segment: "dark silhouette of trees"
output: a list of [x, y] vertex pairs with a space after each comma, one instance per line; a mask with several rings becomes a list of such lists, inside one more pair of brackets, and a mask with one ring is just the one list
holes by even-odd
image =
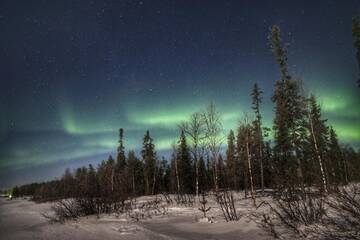
[[231, 189], [239, 189], [239, 167], [238, 160], [236, 156], [235, 136], [233, 131], [231, 129], [228, 136], [226, 156], [226, 164], [227, 174], [226, 172], [227, 177], [228, 185]]
[[[180, 134], [178, 143], [173, 145], [173, 152], [170, 159], [162, 158], [158, 160], [153, 141], [148, 130], [144, 135], [140, 159], [132, 149], [126, 155], [124, 129], [120, 128], [116, 159], [110, 155], [97, 166], [80, 167], [74, 170], [66, 169], [60, 179], [14, 187], [12, 191], [13, 197], [32, 196], [33, 200], [40, 202], [47, 201], [58, 201], [56, 211], [67, 217], [124, 211], [125, 201], [144, 194], [148, 195], [176, 193], [178, 203], [193, 204], [193, 194], [202, 195], [202, 212], [208, 211], [205, 205], [204, 195], [208, 191], [214, 191], [226, 219], [238, 219], [231, 190], [244, 190], [246, 198], [250, 194], [255, 207], [257, 198], [256, 190], [260, 189], [264, 194], [265, 187], [277, 189], [278, 216], [285, 217], [283, 223], [293, 228], [300, 222], [317, 222], [322, 216], [313, 220], [313, 214], [322, 214], [323, 208], [319, 201], [329, 193], [338, 193], [338, 187], [360, 179], [360, 152], [347, 145], [341, 145], [334, 129], [327, 126], [327, 120], [323, 118], [320, 106], [313, 94], [308, 99], [304, 97], [301, 83], [291, 76], [288, 69], [287, 56], [288, 45], [283, 43], [280, 34], [280, 28], [276, 25], [271, 28], [269, 36], [270, 47], [280, 71], [280, 79], [276, 81], [272, 100], [275, 105], [275, 115], [272, 129], [274, 136], [273, 143], [266, 139], [270, 130], [263, 127], [261, 110], [262, 92], [259, 86], [255, 84], [250, 94], [252, 102], [253, 118], [246, 115], [243, 121], [238, 124], [236, 133], [232, 130], [228, 132], [226, 149], [222, 145], [225, 138], [220, 114], [212, 102], [205, 111], [194, 112], [189, 120], [179, 124]], [[360, 25], [357, 17], [353, 22], [353, 32], [358, 60], [360, 45]], [[353, 200], [347, 192], [342, 195], [338, 195], [339, 199], [347, 198]], [[321, 194], [316, 194], [308, 189], [318, 190]], [[349, 205], [339, 204], [334, 209]], [[272, 219], [264, 218], [268, 223]], [[226, 160], [222, 157], [225, 152]]]
[[287, 62], [287, 52], [288, 44], [283, 44], [280, 35], [280, 28], [275, 24], [271, 29], [269, 36], [270, 49], [271, 49], [279, 66], [281, 75], [281, 79], [276, 82], [275, 89], [272, 100], [275, 104], [275, 116], [273, 129], [274, 131], [274, 138], [275, 144], [274, 149], [275, 159], [277, 163], [277, 174], [280, 175], [278, 184], [280, 188], [295, 184], [303, 186], [304, 182], [302, 151], [303, 150], [306, 133], [305, 119], [306, 115], [306, 102], [304, 98], [301, 94], [299, 82], [294, 80], [289, 74]]
[[359, 76], [358, 83], [358, 87], [360, 87], [360, 21], [359, 17], [354, 17], [352, 21], [352, 33], [354, 41], [354, 47], [356, 50], [356, 56], [358, 64], [359, 70]]
[[177, 150], [177, 154], [176, 156], [178, 165], [177, 165], [180, 184], [180, 193], [193, 193], [194, 189], [193, 167], [191, 158], [188, 146], [187, 147], [186, 138], [184, 132], [185, 131], [181, 131], [180, 137]]
[[346, 160], [343, 155], [341, 147], [340, 147], [337, 135], [335, 131], [332, 127], [330, 127], [329, 142], [329, 149], [328, 153], [330, 176], [330, 183], [334, 185], [343, 184], [347, 184], [349, 181], [348, 177]]
[[259, 166], [260, 170], [260, 184], [262, 192], [264, 192], [264, 185], [265, 187], [264, 178], [264, 155], [263, 150], [264, 146], [262, 128], [262, 117], [260, 111], [260, 105], [262, 101], [262, 97], [261, 96], [262, 92], [261, 90], [255, 82], [251, 95], [252, 97], [252, 109], [254, 110], [255, 116], [255, 120], [253, 121], [254, 149], [254, 153], [255, 159]]
[[146, 196], [147, 195], [151, 194], [153, 195], [155, 191], [156, 177], [156, 156], [155, 147], [153, 143], [153, 139], [150, 136], [150, 134], [148, 130], [147, 130], [144, 136], [143, 141], [143, 148], [141, 152], [143, 160], [144, 168], [145, 191]]

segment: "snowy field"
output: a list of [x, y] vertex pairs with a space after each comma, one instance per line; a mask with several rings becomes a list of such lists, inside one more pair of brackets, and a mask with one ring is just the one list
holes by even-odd
[[[41, 213], [51, 213], [51, 204], [47, 203], [37, 204], [33, 202], [25, 200], [10, 200], [0, 199], [0, 239], [15, 240], [40, 239], [85, 239], [89, 240], [96, 239], [194, 239], [249, 239], [253, 240], [270, 239], [258, 226], [252, 214], [257, 211], [252, 206], [250, 199], [242, 199], [238, 195], [236, 204], [240, 216], [240, 220], [235, 222], [225, 222], [221, 211], [213, 201], [209, 198], [209, 205], [213, 208], [206, 214], [213, 219], [213, 223], [206, 221], [202, 218], [202, 214], [198, 209], [198, 203], [191, 207], [177, 206], [174, 204], [167, 206], [167, 214], [153, 217], [137, 221], [125, 214], [119, 215], [101, 215], [98, 219], [96, 216], [84, 217], [74, 221], [69, 221], [64, 224], [56, 223], [50, 223]], [[142, 197], [136, 201], [139, 205], [142, 201], [146, 201], [154, 197]]]

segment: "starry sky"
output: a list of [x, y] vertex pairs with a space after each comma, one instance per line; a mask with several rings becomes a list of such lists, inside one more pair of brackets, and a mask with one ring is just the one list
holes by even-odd
[[267, 44], [267, 36], [271, 25], [277, 24], [281, 27], [284, 40], [290, 43], [289, 63], [292, 76], [302, 79], [308, 92], [316, 94], [329, 124], [334, 126], [342, 143], [349, 143], [357, 149], [360, 145], [360, 104], [359, 90], [356, 86], [358, 72], [351, 32], [351, 17], [360, 14], [360, 0], [336, 1], [277, 1], [236, 1], [187, 1], [183, 0], [151, 1], [51, 1], [1, 0], [0, 8], [0, 188], [35, 181], [51, 179], [60, 175], [66, 167], [73, 168], [91, 163], [95, 164], [115, 153], [119, 127], [125, 128], [125, 148], [139, 150], [144, 132], [149, 129], [154, 139], [158, 154], [166, 156], [178, 134], [176, 125], [187, 118], [190, 113], [205, 108], [210, 101], [214, 102], [222, 115], [225, 132], [235, 128], [245, 112], [251, 112], [249, 92], [256, 81], [264, 92], [262, 109], [265, 125], [271, 127], [274, 107], [270, 100], [275, 82], [281, 75]]

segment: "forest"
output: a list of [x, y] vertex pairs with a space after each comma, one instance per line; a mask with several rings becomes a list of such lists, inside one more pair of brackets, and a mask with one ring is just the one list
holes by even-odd
[[[295, 222], [311, 223], [316, 222], [326, 214], [322, 205], [326, 203], [329, 195], [339, 199], [338, 205], [333, 205], [333, 209], [345, 212], [345, 217], [352, 215], [353, 219], [329, 224], [359, 239], [360, 208], [358, 187], [355, 183], [360, 181], [360, 151], [341, 143], [335, 130], [322, 115], [321, 107], [316, 96], [304, 90], [301, 79], [292, 76], [288, 66], [288, 44], [282, 41], [280, 27], [275, 25], [269, 30], [268, 45], [279, 68], [280, 79], [275, 82], [271, 100], [274, 105], [274, 117], [272, 126], [263, 125], [262, 110], [263, 89], [257, 83], [249, 91], [252, 112], [244, 114], [236, 129], [225, 133], [222, 124], [222, 116], [212, 101], [205, 109], [190, 114], [187, 121], [181, 122], [176, 126], [179, 132], [177, 142], [172, 147], [172, 153], [169, 159], [159, 156], [156, 151], [156, 147], [149, 131], [145, 131], [139, 157], [134, 150], [126, 150], [126, 129], [119, 128], [117, 155], [108, 157], [97, 166], [90, 165], [72, 170], [67, 168], [60, 179], [39, 183], [34, 183], [12, 188], [12, 197], [29, 196], [36, 202], [52, 201], [61, 203], [64, 208], [69, 207], [63, 199], [73, 199], [81, 210], [76, 213], [74, 217], [95, 214], [122, 211], [127, 201], [143, 195], [159, 195], [168, 196], [172, 193], [179, 201], [188, 202], [198, 198], [200, 202], [206, 203], [205, 197], [210, 193], [214, 194], [229, 221], [237, 218], [233, 208], [232, 192], [243, 191], [245, 198], [250, 198], [254, 208], [265, 203], [258, 200], [259, 196], [273, 196], [277, 208], [272, 207], [283, 225], [297, 234], [301, 234]], [[360, 68], [360, 23], [358, 18], [353, 18], [354, 45], [358, 62]], [[264, 226], [275, 236], [279, 236], [268, 216], [263, 217]], [[345, 189], [354, 183], [354, 191]], [[353, 204], [349, 208], [343, 207], [345, 203]]]

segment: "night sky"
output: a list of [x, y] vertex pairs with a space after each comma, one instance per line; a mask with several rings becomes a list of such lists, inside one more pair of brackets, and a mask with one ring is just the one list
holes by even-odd
[[253, 84], [257, 82], [264, 92], [263, 112], [265, 125], [271, 127], [274, 107], [270, 100], [275, 82], [280, 76], [278, 68], [267, 44], [267, 36], [271, 25], [277, 24], [281, 27], [284, 40], [290, 43], [289, 60], [292, 76], [302, 79], [308, 91], [317, 95], [329, 124], [334, 126], [342, 143], [349, 143], [357, 149], [360, 145], [360, 94], [356, 84], [358, 72], [351, 32], [351, 17], [360, 14], [360, 0], [334, 1], [186, 1], [25, 1], [1, 0], [0, 8], [0, 188], [35, 181], [50, 179], [60, 176], [65, 168], [98, 163], [116, 150], [119, 127], [125, 128], [125, 148], [139, 151], [144, 133], [148, 128], [154, 138], [158, 156], [167, 155], [178, 134], [176, 124], [185, 119], [191, 112], [205, 108], [210, 101], [214, 101], [222, 115], [225, 130], [235, 129], [244, 112], [251, 112], [249, 95]]

